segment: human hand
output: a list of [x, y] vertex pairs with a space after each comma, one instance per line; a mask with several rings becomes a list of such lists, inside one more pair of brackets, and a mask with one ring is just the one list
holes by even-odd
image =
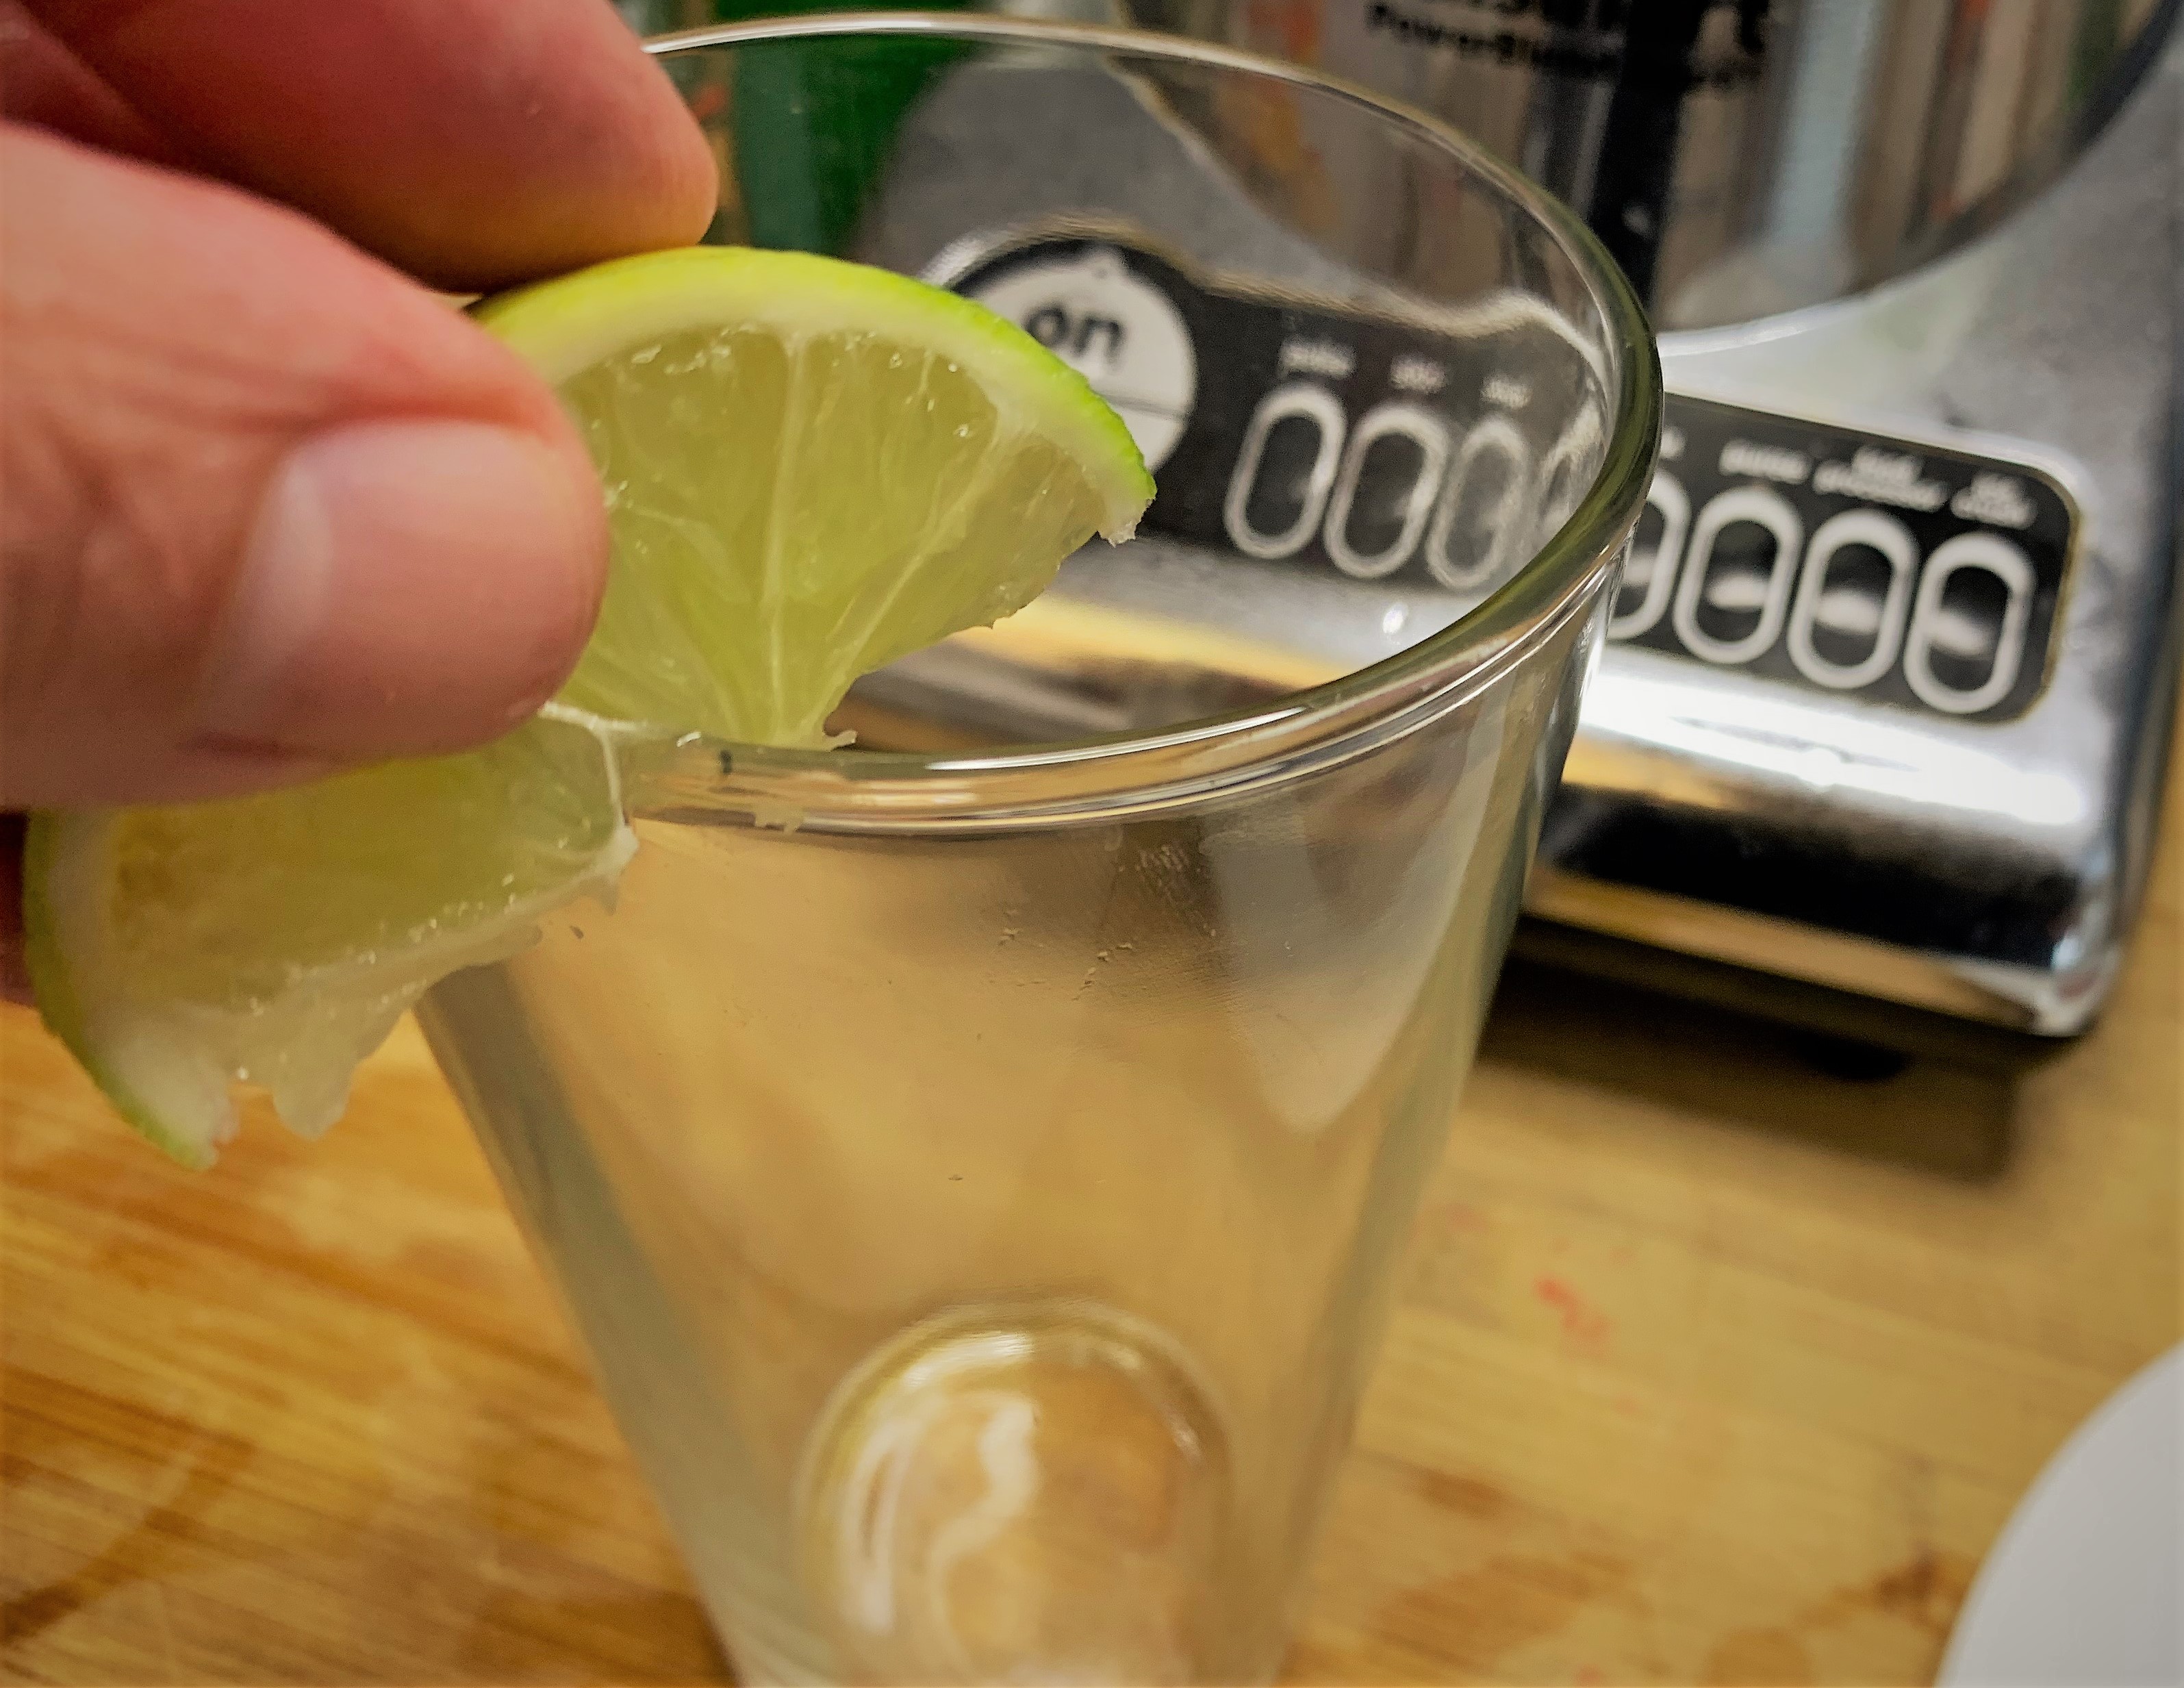
[[[603, 0], [0, 0], [0, 810], [187, 799], [297, 782], [356, 761], [457, 750], [491, 738], [537, 708], [573, 666], [597, 610], [606, 547], [599, 491], [582, 443], [548, 390], [515, 357], [428, 290], [480, 291], [622, 253], [697, 239], [715, 203], [712, 159], [671, 88]], [[0, 842], [0, 988], [21, 996], [15, 822]]]

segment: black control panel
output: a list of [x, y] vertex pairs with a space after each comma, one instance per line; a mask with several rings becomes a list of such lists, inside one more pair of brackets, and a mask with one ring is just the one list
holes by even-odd
[[1158, 482], [1145, 529], [1266, 561], [1332, 571], [1351, 578], [1480, 591], [1522, 565], [1581, 499], [1605, 443], [1605, 419], [1581, 350], [1544, 312], [1482, 313], [1480, 321], [1436, 326], [1395, 317], [1337, 310], [1304, 298], [1200, 279], [1165, 257], [1111, 238], [1068, 237], [1032, 240], [987, 257], [950, 283], [1017, 322], [1085, 375], [1129, 426]]
[[[1075, 233], [1022, 239], [988, 253], [949, 283], [1013, 320], [1082, 371], [1128, 422], [1159, 483], [1145, 528], [1269, 563], [1330, 570], [1353, 579], [1479, 593], [1523, 565], [1575, 508], [1602, 455], [1606, 426], [1581, 350], [1543, 311], [1486, 309], [1439, 323], [1349, 309], [1248, 283], [1213, 281], [1127, 239]], [[2002, 720], [2023, 713], [2040, 691], [2075, 539], [2075, 506], [2053, 475], [2031, 464], [1671, 394], [1659, 465], [1613, 613], [1610, 639], [1831, 694], [1960, 719]]]
[[2073, 547], [2076, 518], [2071, 499], [2046, 471], [2031, 465], [1672, 394], [1661, 460], [1613, 612], [1609, 638], [1816, 688], [1963, 717], [2003, 720], [2022, 713], [2039, 693]]

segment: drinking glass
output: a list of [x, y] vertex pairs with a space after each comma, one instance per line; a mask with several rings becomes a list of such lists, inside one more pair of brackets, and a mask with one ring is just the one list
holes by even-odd
[[712, 238], [810, 246], [955, 285], [1025, 325], [1110, 395], [1147, 454], [1161, 491], [1137, 541], [1087, 549], [1032, 610], [871, 676], [842, 709], [854, 748], [803, 753], [699, 740], [655, 746], [632, 777], [639, 849], [611, 907], [565, 910], [523, 954], [447, 980], [421, 1011], [432, 1041], [564, 1302], [745, 1680], [1242, 1683], [1277, 1671], [1418, 1193], [1449, 1127], [1656, 448], [1659, 378], [1641, 310], [1576, 220], [1457, 134], [1312, 74], [1205, 44], [977, 15], [809, 15], [652, 42], [716, 143], [724, 184]]

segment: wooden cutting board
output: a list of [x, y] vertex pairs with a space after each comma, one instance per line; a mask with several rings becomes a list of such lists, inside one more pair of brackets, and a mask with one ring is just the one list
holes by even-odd
[[[1929, 1680], [1976, 1564], [2038, 1467], [2087, 1412], [2180, 1333], [2180, 1017], [2184, 806], [2172, 792], [2162, 866], [2121, 992], [2097, 1033], [2015, 1084], [1930, 1065], [1870, 1084], [1819, 1077], [1790, 1036], [1668, 1002], [1512, 973], [1444, 1163], [1426, 1195], [1396, 1320], [1323, 1551], [1315, 1602], [1290, 1666], [1301, 1682], [1915, 1682]], [[256, 1115], [212, 1174], [183, 1175], [130, 1139], [27, 1012], [0, 1011], [4, 1373], [0, 1375], [0, 1675], [63, 1683], [686, 1682], [728, 1679], [660, 1526], [418, 1034], [407, 1025], [360, 1077], [350, 1116], [323, 1144], [300, 1145]]]

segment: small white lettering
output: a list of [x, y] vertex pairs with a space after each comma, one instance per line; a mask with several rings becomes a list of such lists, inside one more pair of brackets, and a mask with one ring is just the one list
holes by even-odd
[[1423, 357], [1407, 354], [1398, 357], [1392, 366], [1390, 382], [1397, 390], [1424, 394], [1430, 394], [1440, 392], [1446, 383], [1446, 374], [1440, 366]]
[[1351, 348], [1329, 340], [1285, 339], [1278, 358], [1281, 373], [1299, 372], [1337, 379], [1346, 378], [1355, 370], [1356, 356]]
[[2036, 515], [2036, 508], [2017, 477], [1990, 471], [1977, 472], [1970, 484], [1955, 494], [1950, 502], [1951, 511], [1963, 520], [2020, 531], [2030, 526]]
[[1487, 376], [1481, 387], [1481, 396], [1484, 403], [1510, 410], [1521, 410], [1529, 404], [1530, 394], [1529, 384], [1513, 376], [1497, 372]]
[[1804, 454], [1736, 437], [1724, 444], [1718, 463], [1722, 474], [1763, 479], [1790, 485], [1802, 484], [1811, 471], [1810, 460]]
[[1812, 484], [1815, 492], [1838, 494], [1865, 501], [1929, 512], [1939, 509], [1949, 495], [1947, 487], [1939, 482], [1920, 478], [1924, 461], [1914, 454], [1891, 452], [1876, 447], [1858, 447], [1848, 463], [1836, 459], [1822, 463], [1813, 473]]

